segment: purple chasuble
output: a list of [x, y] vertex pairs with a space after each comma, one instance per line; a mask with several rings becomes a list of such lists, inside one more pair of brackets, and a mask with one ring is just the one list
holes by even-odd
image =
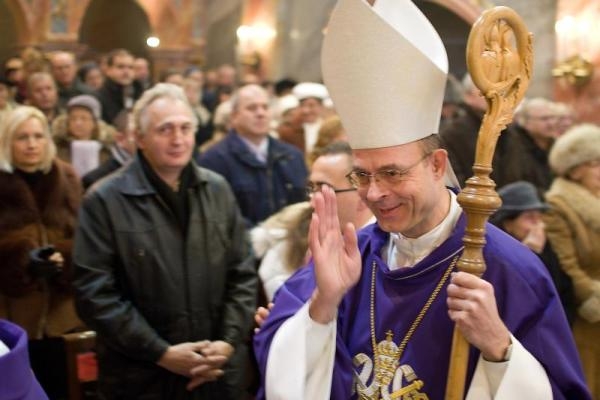
[[5, 320], [0, 320], [0, 340], [11, 350], [6, 354], [0, 357], [0, 399], [13, 400], [48, 400], [48, 398], [37, 381], [30, 367], [28, 352], [28, 342], [26, 332], [18, 326]]
[[[337, 325], [337, 341], [331, 393], [331, 399], [357, 399], [356, 386], [368, 391], [373, 382], [374, 354], [370, 321], [371, 303], [372, 267], [376, 267], [374, 304], [375, 343], [379, 344], [388, 338], [398, 347], [454, 259], [461, 254], [465, 219], [463, 214], [451, 236], [416, 266], [391, 271], [381, 258], [382, 247], [388, 243], [389, 235], [374, 224], [359, 232], [359, 242], [363, 263], [363, 272], [357, 285], [347, 293], [339, 307]], [[484, 254], [488, 269], [482, 277], [493, 284], [500, 316], [510, 331], [545, 368], [552, 386], [554, 399], [590, 399], [570, 330], [559, 299], [547, 271], [536, 255], [523, 245], [488, 223]], [[406, 344], [398, 364], [393, 367], [387, 391], [416, 390], [415, 394], [426, 394], [430, 400], [443, 400], [445, 390], [454, 325], [448, 317], [446, 301], [447, 280]], [[255, 350], [261, 373], [263, 388], [268, 354], [271, 341], [278, 327], [309, 299], [315, 287], [313, 264], [296, 272], [276, 294], [274, 309], [254, 340]], [[469, 361], [467, 381], [471, 381], [479, 354], [472, 346]], [[264, 392], [261, 388], [258, 398], [264, 398]], [[295, 373], [292, 368], [281, 373]]]

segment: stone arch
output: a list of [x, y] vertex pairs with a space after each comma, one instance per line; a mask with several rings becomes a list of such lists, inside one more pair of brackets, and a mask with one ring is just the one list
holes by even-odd
[[33, 42], [33, 35], [27, 18], [28, 14], [21, 1], [15, 0], [8, 0], [6, 1], [0, 1], [0, 62], [4, 62], [8, 58], [16, 54], [20, 48]]
[[91, 0], [82, 19], [79, 31], [79, 41], [89, 47], [89, 56], [109, 51], [115, 48], [125, 48], [137, 55], [147, 57], [148, 51], [145, 40], [152, 31], [151, 25], [146, 11], [139, 1], [129, 0], [121, 0], [117, 2], [110, 0]]
[[6, 0], [4, 3], [9, 10], [13, 21], [16, 32], [18, 45], [26, 45], [32, 43], [34, 36], [30, 26], [28, 15], [31, 15], [28, 7], [24, 0]]
[[153, 31], [157, 30], [158, 23], [160, 19], [160, 15], [162, 11], [166, 6], [167, 1], [163, 0], [163, 1], [136, 0], [135, 1], [144, 11], [148, 17], [149, 23], [150, 21], [150, 26]]
[[181, 48], [189, 45], [191, 38], [191, 25], [192, 21], [191, 17], [194, 7], [199, 7], [200, 0], [183, 4], [175, 4], [178, 2], [166, 0], [161, 1], [147, 0], [135, 0], [146, 13], [150, 22], [152, 33], [159, 37], [161, 41], [161, 46], [169, 48]]

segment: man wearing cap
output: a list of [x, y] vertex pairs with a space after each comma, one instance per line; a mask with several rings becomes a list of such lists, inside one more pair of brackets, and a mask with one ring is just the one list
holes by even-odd
[[317, 139], [319, 130], [321, 125], [324, 107], [323, 104], [324, 100], [328, 98], [327, 88], [322, 84], [311, 82], [304, 82], [295, 86], [292, 92], [300, 103], [300, 108], [303, 120], [303, 124], [305, 133], [305, 149], [307, 153], [311, 152]]
[[535, 186], [529, 182], [517, 181], [502, 187], [498, 192], [502, 202], [501, 208], [490, 218], [490, 222], [509, 234], [533, 251], [543, 262], [551, 276], [561, 300], [568, 322], [572, 325], [575, 315], [575, 295], [572, 280], [562, 269], [558, 258], [550, 243], [547, 239], [543, 217], [543, 213], [548, 210], [548, 205], [540, 201]]
[[[311, 198], [315, 209], [308, 237], [314, 262], [287, 281], [274, 300], [275, 306], [254, 341], [267, 399], [274, 399], [382, 399], [403, 398], [444, 399], [454, 324], [471, 345], [466, 384], [467, 399], [589, 399], [568, 325], [550, 277], [538, 257], [489, 224], [484, 255], [488, 267], [482, 279], [454, 269], [463, 250], [462, 237], [467, 223], [453, 191], [444, 184], [450, 169], [446, 151], [439, 147], [438, 127], [448, 63], [440, 38], [424, 16], [411, 1], [379, 0], [372, 6], [360, 0], [340, 0], [332, 15], [323, 47], [323, 76], [354, 150], [354, 166], [349, 178], [378, 221], [356, 234], [354, 226], [339, 227], [334, 192], [326, 187]], [[284, 368], [294, 364], [294, 371]]]

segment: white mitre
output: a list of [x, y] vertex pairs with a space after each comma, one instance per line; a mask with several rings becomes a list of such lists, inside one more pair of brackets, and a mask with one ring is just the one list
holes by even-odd
[[322, 48], [322, 68], [323, 78], [336, 109], [344, 125], [352, 148], [357, 149], [381, 148], [409, 143], [438, 132], [448, 69], [447, 55], [441, 39], [431, 24], [416, 6], [410, 0], [377, 0], [373, 7], [364, 0], [339, 0], [332, 14]]

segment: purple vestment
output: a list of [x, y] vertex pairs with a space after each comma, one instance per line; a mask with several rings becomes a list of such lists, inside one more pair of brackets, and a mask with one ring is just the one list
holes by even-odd
[[[347, 293], [339, 307], [337, 323], [337, 341], [331, 393], [331, 398], [336, 400], [358, 398], [352, 387], [359, 375], [368, 376], [366, 386], [371, 383], [373, 377], [365, 373], [366, 364], [352, 359], [359, 355], [374, 360], [370, 328], [370, 316], [372, 265], [376, 265], [375, 325], [376, 343], [383, 341], [388, 331], [393, 332], [393, 342], [398, 346], [418, 314], [454, 258], [461, 253], [465, 219], [463, 214], [451, 236], [427, 257], [413, 267], [390, 271], [380, 256], [382, 247], [387, 244], [389, 235], [374, 224], [359, 232], [359, 242], [363, 263], [363, 272], [357, 285]], [[521, 343], [544, 367], [551, 383], [554, 399], [590, 399], [570, 330], [560, 302], [548, 273], [534, 253], [498, 229], [488, 224], [484, 253], [487, 269], [483, 277], [494, 285], [499, 314], [510, 331]], [[400, 365], [409, 365], [423, 385], [419, 390], [433, 400], [442, 400], [444, 397], [454, 325], [448, 317], [446, 301], [446, 283], [412, 335], [400, 360]], [[255, 338], [255, 351], [261, 372], [263, 386], [269, 347], [277, 328], [309, 299], [315, 287], [313, 264], [297, 272], [280, 290], [275, 297], [275, 308]], [[471, 382], [479, 352], [472, 347], [467, 380]], [[280, 373], [295, 373], [293, 367]], [[407, 380], [401, 386], [409, 386]]]
[[48, 400], [48, 398], [34, 376], [29, 363], [28, 350], [28, 342], [26, 332], [18, 326], [5, 320], [0, 320], [0, 340], [11, 350], [6, 354], [0, 357], [0, 399], [13, 400]]

